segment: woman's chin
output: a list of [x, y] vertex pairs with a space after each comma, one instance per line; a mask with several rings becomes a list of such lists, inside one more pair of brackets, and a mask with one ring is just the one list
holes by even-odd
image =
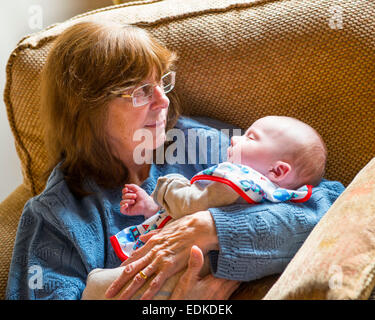
[[163, 145], [166, 139], [166, 134], [164, 125], [159, 127], [145, 127], [142, 129], [143, 133], [139, 134], [140, 137], [145, 139], [139, 139], [143, 141], [142, 145], [145, 149], [149, 150], [153, 150], [158, 148], [162, 145]]
[[156, 149], [164, 145], [164, 144], [166, 140], [166, 136], [164, 132], [164, 135], [161, 136], [156, 139], [154, 143], [154, 149]]
[[163, 146], [166, 140], [166, 136], [165, 133], [156, 137], [154, 136], [152, 143], [148, 144], [145, 148], [153, 151], [153, 150], [157, 149], [162, 146]]

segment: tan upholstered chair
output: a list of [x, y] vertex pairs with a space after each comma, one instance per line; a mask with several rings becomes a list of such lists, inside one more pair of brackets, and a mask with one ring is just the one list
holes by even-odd
[[[177, 52], [179, 57], [176, 89], [180, 95], [185, 113], [214, 117], [245, 128], [257, 118], [271, 114], [294, 116], [310, 124], [320, 132], [327, 144], [329, 151], [328, 167], [326, 178], [342, 181], [347, 186], [359, 171], [375, 156], [374, 76], [375, 72], [375, 11], [373, 2], [365, 0], [348, 1], [342, 0], [290, 0], [286, 1], [258, 0], [216, 0], [194, 1], [177, 0], [155, 1], [150, 0], [124, 4], [86, 13], [22, 39], [11, 55], [8, 62], [6, 87], [4, 95], [9, 121], [15, 140], [16, 147], [22, 166], [24, 181], [0, 206], [0, 248], [1, 253], [0, 284], [0, 297], [4, 297], [9, 265], [18, 222], [23, 206], [28, 199], [42, 191], [45, 182], [40, 178], [45, 167], [47, 151], [44, 146], [41, 131], [42, 126], [38, 114], [40, 103], [40, 73], [49, 49], [55, 38], [67, 27], [79, 21], [107, 19], [140, 26], [148, 30], [169, 47]], [[275, 276], [253, 282], [242, 291], [250, 298], [262, 298], [275, 281]], [[372, 277], [367, 277], [366, 294], [358, 297], [367, 299], [375, 281]], [[370, 276], [374, 273], [375, 258], [370, 256], [367, 267]], [[369, 251], [374, 250], [375, 238], [368, 237]], [[369, 183], [366, 190], [374, 196], [375, 192]], [[375, 214], [374, 204], [364, 203]], [[271, 298], [285, 297], [275, 293]], [[370, 225], [368, 229], [373, 232], [374, 228]]]

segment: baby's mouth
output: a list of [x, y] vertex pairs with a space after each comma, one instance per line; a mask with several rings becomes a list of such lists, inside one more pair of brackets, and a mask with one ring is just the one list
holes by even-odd
[[232, 156], [232, 149], [230, 146], [227, 150], [227, 155], [228, 161]]

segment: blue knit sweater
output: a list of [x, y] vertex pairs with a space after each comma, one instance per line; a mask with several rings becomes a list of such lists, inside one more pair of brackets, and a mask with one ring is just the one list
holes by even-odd
[[[39, 195], [29, 200], [25, 206], [19, 224], [10, 269], [6, 295], [8, 299], [80, 299], [88, 273], [95, 268], [113, 268], [119, 266], [120, 261], [115, 254], [108, 238], [128, 226], [138, 224], [145, 220], [143, 216], [125, 216], [120, 213], [121, 186], [114, 190], [104, 190], [91, 181], [86, 185], [95, 193], [78, 201], [69, 190], [58, 165], [50, 175], [45, 190]], [[210, 209], [216, 225], [220, 251], [210, 251], [210, 260], [213, 274], [218, 277], [236, 280], [248, 281], [276, 273], [281, 273], [304, 241], [312, 229], [344, 189], [341, 183], [324, 181], [314, 189], [311, 199], [305, 203], [266, 203], [253, 206], [239, 204]], [[158, 177], [170, 173], [181, 173], [189, 179], [196, 173], [212, 165], [217, 161], [225, 161], [226, 154], [225, 150], [229, 144], [228, 137], [212, 127], [220, 129], [233, 127], [216, 121], [202, 118], [198, 121], [182, 116], [175, 127], [184, 131], [186, 137], [189, 129], [195, 131], [199, 137], [215, 139], [215, 144], [207, 143], [207, 161], [195, 164], [152, 164], [149, 176], [141, 186], [150, 194], [155, 187]], [[194, 146], [186, 139], [185, 159], [191, 158], [191, 153], [195, 147], [196, 156], [199, 157], [199, 145]]]

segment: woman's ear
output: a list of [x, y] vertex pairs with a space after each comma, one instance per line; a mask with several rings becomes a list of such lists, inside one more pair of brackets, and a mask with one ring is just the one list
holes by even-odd
[[267, 176], [272, 182], [279, 183], [282, 181], [291, 173], [292, 169], [290, 164], [286, 162], [282, 161], [277, 161], [270, 170]]

